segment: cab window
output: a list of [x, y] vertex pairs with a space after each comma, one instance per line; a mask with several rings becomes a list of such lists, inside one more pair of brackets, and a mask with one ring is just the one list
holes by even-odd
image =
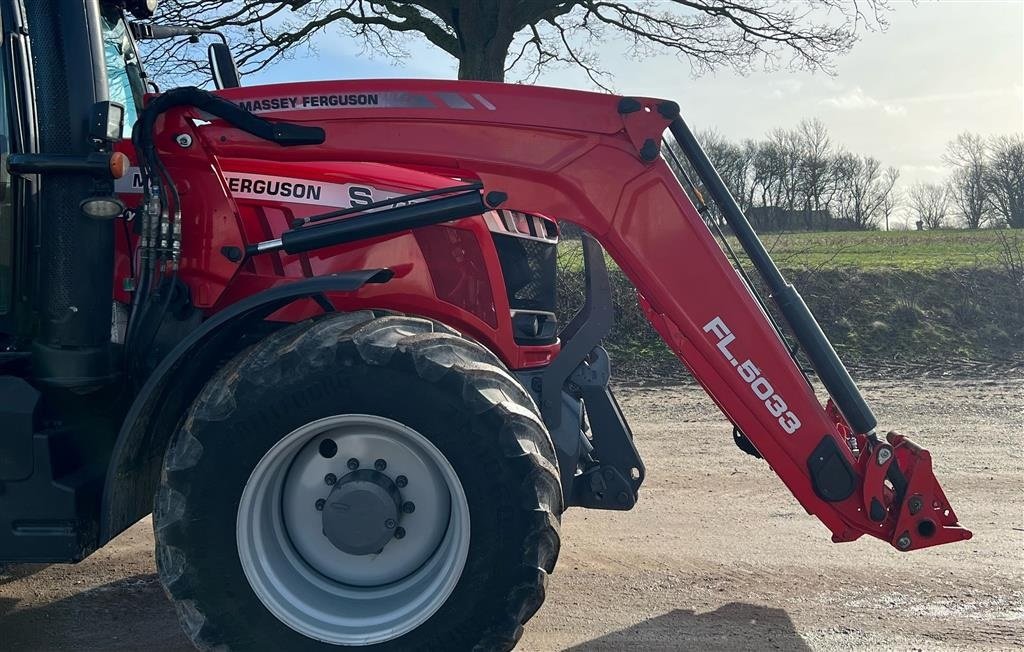
[[122, 13], [118, 9], [108, 8], [104, 10], [102, 21], [104, 53], [107, 72], [109, 99], [124, 106], [125, 112], [123, 137], [127, 138], [131, 136], [131, 131], [141, 109], [145, 86], [142, 79], [141, 66], [134, 48]]

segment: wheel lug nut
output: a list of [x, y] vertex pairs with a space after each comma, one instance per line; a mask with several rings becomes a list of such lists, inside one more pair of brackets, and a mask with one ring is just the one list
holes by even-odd
[[390, 518], [385, 521], [385, 525], [387, 529], [392, 529], [396, 527], [396, 521]]
[[415, 510], [415, 506], [413, 502], [407, 501], [402, 504], [401, 508], [402, 512], [406, 514], [412, 514]]
[[347, 467], [351, 470], [355, 470], [359, 468], [360, 464], [357, 458], [350, 458], [347, 462]]
[[374, 463], [374, 468], [378, 471], [384, 471], [387, 467], [387, 462], [383, 459], [377, 459]]
[[407, 477], [403, 475], [399, 475], [395, 480], [395, 484], [400, 488], [406, 487], [408, 483]]
[[337, 481], [337, 477], [332, 473], [328, 473], [324, 479], [325, 483], [329, 486], [333, 486]]
[[323, 511], [324, 507], [325, 507], [326, 501], [326, 500], [322, 498], [317, 500], [315, 504], [315, 507], [317, 511]]
[[394, 538], [401, 539], [405, 537], [406, 533], [405, 529], [402, 527], [396, 527], [394, 534]]

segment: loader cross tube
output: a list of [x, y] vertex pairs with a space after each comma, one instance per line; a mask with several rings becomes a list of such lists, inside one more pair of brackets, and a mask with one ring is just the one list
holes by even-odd
[[677, 117], [669, 124], [669, 129], [702, 182], [722, 211], [728, 225], [770, 290], [771, 294], [824, 386], [850, 424], [858, 434], [873, 435], [878, 421], [845, 367], [797, 290], [785, 279], [694, 135], [681, 117]]

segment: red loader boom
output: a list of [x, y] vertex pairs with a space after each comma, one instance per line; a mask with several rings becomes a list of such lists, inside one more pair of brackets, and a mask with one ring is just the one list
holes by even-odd
[[[196, 129], [188, 119], [188, 108], [168, 113], [162, 134], [194, 132], [216, 157], [289, 161], [370, 161], [479, 180], [490, 205], [573, 221], [595, 237], [636, 286], [643, 309], [653, 325], [733, 424], [746, 436], [809, 513], [819, 517], [839, 543], [871, 534], [904, 551], [970, 538], [970, 532], [962, 528], [932, 473], [929, 453], [901, 435], [876, 436], [876, 419], [795, 289], [786, 282], [680, 116], [676, 103], [650, 98], [628, 98], [555, 89], [480, 83], [429, 81], [349, 81], [228, 89], [220, 95], [256, 113], [325, 130], [324, 143], [314, 148], [283, 148], [218, 121]], [[823, 408], [806, 377], [749, 286], [729, 263], [667, 159], [680, 150], [718, 206], [763, 280], [832, 399]], [[177, 153], [167, 141], [166, 161], [173, 171]], [[661, 148], [668, 130], [678, 147]], [[253, 252], [281, 247], [276, 240]], [[184, 228], [205, 229], [199, 221]]]

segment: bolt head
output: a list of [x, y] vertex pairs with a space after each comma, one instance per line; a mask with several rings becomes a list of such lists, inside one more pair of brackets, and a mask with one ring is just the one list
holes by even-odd
[[393, 529], [395, 528], [397, 524], [395, 520], [390, 518], [385, 521], [385, 527], [389, 529]]
[[405, 529], [402, 527], [396, 527], [394, 534], [394, 538], [401, 539], [405, 537], [406, 533]]
[[909, 510], [912, 515], [915, 514], [921, 510], [923, 506], [923, 502], [921, 498], [917, 496], [913, 496], [909, 501]]
[[395, 480], [396, 487], [403, 488], [408, 485], [408, 481], [407, 477], [403, 475], [399, 475]]
[[192, 144], [192, 137], [188, 134], [182, 134], [176, 135], [175, 139], [178, 145], [183, 148], [189, 148]]
[[322, 498], [318, 499], [315, 504], [315, 507], [317, 511], [323, 511], [324, 508], [326, 503], [326, 500]]
[[329, 486], [333, 486], [337, 481], [337, 477], [332, 473], [328, 473], [324, 479], [325, 483]]
[[357, 458], [350, 458], [347, 462], [347, 467], [351, 470], [355, 470], [359, 468], [360, 464]]
[[878, 464], [885, 464], [892, 456], [892, 450], [888, 446], [884, 446], [878, 449], [877, 458]]
[[374, 468], [378, 471], [384, 471], [387, 467], [387, 462], [383, 459], [377, 459], [374, 463]]
[[897, 547], [902, 550], [908, 549], [911, 545], [911, 538], [905, 534], [897, 540]]
[[412, 514], [415, 510], [415, 505], [412, 501], [407, 501], [402, 504], [401, 508], [402, 512], [406, 514]]

